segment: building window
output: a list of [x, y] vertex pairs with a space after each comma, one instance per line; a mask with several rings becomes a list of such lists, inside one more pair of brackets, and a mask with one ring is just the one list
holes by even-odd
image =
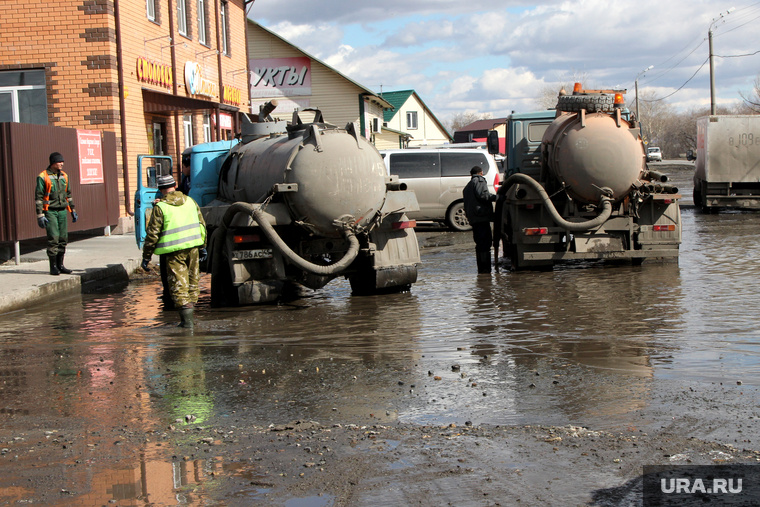
[[229, 56], [230, 53], [229, 48], [228, 23], [228, 2], [223, 0], [221, 3], [220, 16], [222, 54]]
[[406, 113], [407, 126], [406, 129], [417, 129], [418, 127], [417, 112], [415, 111], [410, 111]]
[[188, 36], [188, 25], [186, 4], [186, 0], [177, 0], [178, 31], [181, 35]]
[[198, 41], [202, 44], [207, 44], [207, 31], [206, 18], [207, 20], [206, 11], [205, 0], [198, 0]]
[[193, 140], [193, 132], [192, 115], [183, 115], [184, 139], [185, 143], [183, 148], [185, 149], [192, 147], [194, 143]]
[[204, 113], [203, 118], [203, 135], [205, 143], [211, 142], [211, 121], [209, 113]]
[[152, 21], [156, 22], [156, 14], [155, 16], [156, 9], [155, 0], [146, 0], [147, 18]]
[[47, 97], [44, 70], [32, 70], [28, 71], [22, 71], [0, 72], [0, 122], [15, 122], [48, 125], [47, 105]]

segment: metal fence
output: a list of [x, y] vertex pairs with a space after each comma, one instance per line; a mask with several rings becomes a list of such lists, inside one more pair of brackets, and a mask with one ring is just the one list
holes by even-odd
[[35, 207], [36, 176], [49, 165], [49, 154], [56, 151], [61, 153], [65, 159], [64, 170], [70, 177], [69, 185], [79, 218], [77, 223], [69, 223], [69, 232], [83, 231], [117, 225], [119, 216], [118, 177], [115, 134], [111, 132], [101, 132], [103, 183], [81, 184], [77, 130], [51, 126], [15, 123], [0, 123], [0, 243], [20, 241], [45, 237], [45, 230], [37, 226]]

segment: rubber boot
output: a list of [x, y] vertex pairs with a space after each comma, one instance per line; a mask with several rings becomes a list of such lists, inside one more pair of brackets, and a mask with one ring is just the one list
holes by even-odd
[[486, 274], [491, 272], [491, 267], [490, 252], [476, 252], [478, 274]]
[[58, 253], [57, 256], [57, 266], [60, 273], [65, 274], [71, 274], [72, 270], [65, 268], [63, 264], [64, 257], [64, 253]]
[[182, 307], [179, 311], [180, 319], [180, 323], [178, 327], [180, 327], [192, 329], [194, 326], [194, 320], [193, 315], [194, 311], [193, 307]]
[[58, 276], [60, 273], [57, 263], [57, 258], [53, 256], [49, 256], [50, 270], [50, 274], [53, 275]]

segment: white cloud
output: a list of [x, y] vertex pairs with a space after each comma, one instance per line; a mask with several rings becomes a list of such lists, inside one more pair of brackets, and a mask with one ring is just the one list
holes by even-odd
[[[381, 84], [384, 90], [415, 89], [440, 118], [466, 110], [503, 115], [512, 110], [523, 111], [535, 109], [538, 96], [549, 85], [572, 81], [577, 74], [585, 76], [590, 87], [628, 88], [627, 102], [632, 103], [635, 76], [651, 64], [656, 67], [639, 78], [640, 89], [653, 89], [670, 104], [680, 109], [709, 105], [709, 73], [707, 64], [692, 78], [708, 56], [706, 37], [711, 20], [732, 6], [715, 0], [621, 0], [612, 4], [604, 0], [549, 1], [525, 5], [517, 1], [389, 0], [380, 5], [335, 0], [327, 10], [320, 2], [257, 0], [250, 12], [253, 19], [268, 21], [264, 25], [368, 88], [378, 91]], [[755, 27], [760, 17], [760, 4], [737, 7], [735, 11], [713, 25], [715, 54], [722, 57], [759, 51]], [[760, 68], [760, 55], [737, 58], [716, 58], [716, 80], [719, 104], [740, 101], [739, 91], [749, 91]]]

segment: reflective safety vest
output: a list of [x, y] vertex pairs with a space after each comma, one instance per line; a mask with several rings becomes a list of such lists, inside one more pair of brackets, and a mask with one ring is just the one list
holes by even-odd
[[[42, 171], [39, 175], [40, 178], [42, 178], [45, 184], [45, 192], [43, 196], [43, 211], [47, 211], [49, 209], [50, 197], [52, 186], [51, 180], [48, 173], [47, 169]], [[60, 178], [63, 177], [65, 182], [65, 186], [66, 194], [68, 194], [68, 185], [69, 179], [66, 173], [61, 169], [60, 174], [58, 181], [60, 184]], [[70, 212], [72, 211], [70, 206], [67, 201], [67, 205], [66, 209]]]
[[158, 255], [177, 251], [198, 246], [202, 246], [205, 242], [206, 230], [201, 225], [198, 218], [197, 206], [193, 200], [188, 197], [183, 205], [174, 206], [162, 201], [156, 204], [162, 211], [164, 220], [163, 229], [156, 246], [154, 253]]

